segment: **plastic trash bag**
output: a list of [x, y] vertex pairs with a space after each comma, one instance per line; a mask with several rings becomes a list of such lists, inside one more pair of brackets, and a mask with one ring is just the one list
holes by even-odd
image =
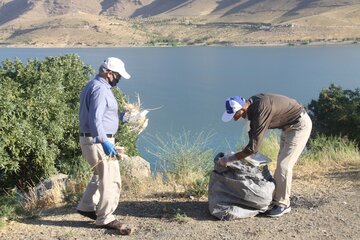
[[230, 220], [240, 218], [245, 218], [252, 217], [262, 212], [266, 211], [268, 207], [272, 202], [273, 192], [275, 188], [275, 184], [271, 173], [268, 169], [267, 165], [270, 159], [263, 155], [258, 153], [248, 157], [244, 160], [236, 161], [228, 164], [228, 167], [224, 167], [217, 163], [217, 160], [223, 156], [224, 156], [223, 152], [216, 155], [214, 162], [214, 169], [211, 174], [210, 179], [208, 192], [209, 212], [220, 220]]

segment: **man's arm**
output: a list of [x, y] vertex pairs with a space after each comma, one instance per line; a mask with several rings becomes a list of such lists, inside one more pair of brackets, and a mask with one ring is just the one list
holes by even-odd
[[102, 120], [105, 111], [106, 105], [106, 94], [103, 89], [99, 88], [98, 88], [93, 91], [93, 92], [91, 96], [89, 110], [89, 123], [92, 135], [93, 133], [94, 135], [94, 139], [96, 143], [102, 143], [107, 141], [107, 139]]
[[236, 153], [229, 156], [225, 156], [219, 160], [220, 165], [224, 166], [225, 167], [230, 163], [234, 162], [235, 161], [241, 160], [251, 155], [253, 153], [246, 148], [241, 151]]

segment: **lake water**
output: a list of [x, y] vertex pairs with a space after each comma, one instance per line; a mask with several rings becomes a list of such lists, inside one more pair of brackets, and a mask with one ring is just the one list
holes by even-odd
[[234, 149], [247, 134], [244, 130], [244, 121], [225, 123], [221, 122], [221, 116], [224, 110], [224, 102], [227, 97], [237, 95], [248, 97], [261, 92], [271, 92], [287, 95], [296, 99], [306, 105], [313, 99], [318, 99], [319, 92], [333, 83], [341, 86], [345, 89], [354, 89], [360, 87], [360, 45], [349, 45], [347, 46], [261, 47], [190, 47], [168, 48], [92, 48], [42, 49], [0, 48], [0, 60], [7, 58], [13, 59], [17, 57], [24, 61], [30, 58], [61, 55], [68, 53], [77, 53], [85, 63], [90, 64], [96, 71], [101, 62], [110, 55], [123, 59], [132, 79], [120, 81], [119, 86], [132, 102], [136, 100], [136, 94], [140, 95], [143, 108], [162, 108], [152, 111], [148, 114], [149, 126], [140, 136], [138, 146], [142, 156], [154, 165], [156, 158], [147, 151], [149, 144], [147, 140], [153, 136], [157, 135], [166, 140], [168, 134], [176, 136], [186, 131], [190, 131], [195, 135], [201, 132], [210, 132], [214, 135], [209, 142], [209, 146], [216, 151], [229, 151]]

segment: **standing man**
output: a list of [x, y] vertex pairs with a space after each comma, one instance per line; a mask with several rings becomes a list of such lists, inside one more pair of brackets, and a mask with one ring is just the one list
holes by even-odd
[[117, 152], [114, 145], [115, 141], [114, 136], [118, 129], [119, 121], [118, 104], [111, 90], [112, 87], [115, 87], [121, 78], [129, 79], [130, 75], [126, 72], [124, 63], [119, 59], [114, 57], [110, 57], [101, 64], [98, 75], [85, 86], [81, 93], [80, 98], [79, 125], [80, 123], [80, 144], [83, 155], [91, 166], [93, 171], [93, 175], [77, 207], [77, 212], [96, 221], [97, 226], [105, 228], [118, 230], [121, 235], [130, 235], [132, 230], [129, 226], [118, 221], [113, 214], [117, 207], [120, 195], [121, 187], [121, 181], [119, 163], [116, 158]]
[[232, 118], [236, 121], [241, 118], [247, 118], [250, 122], [249, 141], [247, 145], [243, 150], [232, 155], [225, 156], [219, 160], [221, 165], [226, 166], [230, 162], [243, 159], [248, 156], [257, 152], [262, 142], [267, 129], [273, 129], [277, 128], [282, 130], [280, 144], [280, 149], [278, 154], [277, 165], [274, 176], [276, 185], [273, 200], [273, 207], [265, 213], [271, 217], [279, 217], [291, 211], [290, 202], [290, 198], [293, 168], [304, 148], [309, 138], [312, 127], [312, 123], [310, 118], [302, 105], [295, 100], [285, 96], [273, 94], [258, 94], [247, 100], [239, 96], [231, 97], [227, 99], [225, 104], [226, 110], [221, 118], [225, 122], [229, 122]]

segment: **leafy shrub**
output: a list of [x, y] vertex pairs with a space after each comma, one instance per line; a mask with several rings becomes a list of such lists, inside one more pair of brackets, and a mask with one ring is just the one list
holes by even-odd
[[355, 140], [360, 147], [360, 89], [350, 90], [344, 90], [340, 87], [332, 84], [328, 88], [321, 91], [318, 100], [312, 100], [308, 107], [313, 123], [315, 135], [336, 136], [348, 137], [351, 140]]
[[[23, 188], [30, 184], [33, 184], [58, 172], [69, 174], [88, 172], [88, 165], [82, 157], [78, 141], [79, 137], [78, 120], [79, 98], [81, 90], [94, 72], [89, 65], [85, 65], [77, 55], [66, 55], [55, 57], [48, 57], [44, 60], [32, 59], [24, 63], [17, 59], [13, 61], [5, 60], [0, 67], [0, 175], [0, 184], [3, 190], [16, 186]], [[123, 134], [132, 135], [127, 133], [125, 128]], [[121, 96], [121, 92], [117, 92], [117, 96]], [[134, 143], [134, 138], [129, 142]]]

